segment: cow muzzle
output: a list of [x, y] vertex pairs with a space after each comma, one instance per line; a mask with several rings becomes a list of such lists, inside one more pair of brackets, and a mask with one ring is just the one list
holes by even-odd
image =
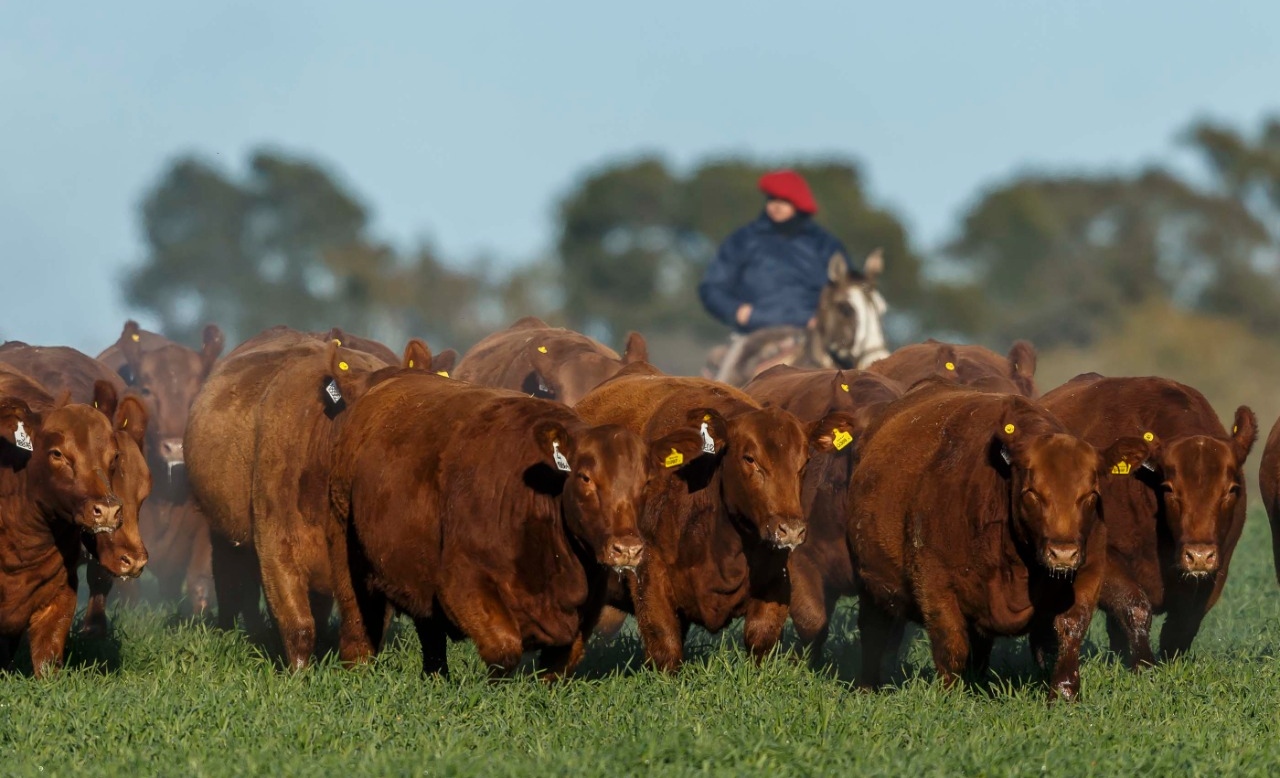
[[128, 552], [130, 551], [106, 553], [99, 558], [99, 562], [110, 574], [126, 579], [135, 578], [141, 575], [148, 561], [148, 554], [144, 548], [139, 551]]
[[803, 543], [807, 534], [807, 528], [803, 521], [792, 519], [776, 522], [766, 538], [768, 542], [779, 549], [788, 550], [793, 549]]
[[1081, 551], [1079, 543], [1067, 542], [1046, 542], [1043, 547], [1042, 560], [1044, 565], [1054, 576], [1071, 574], [1079, 567], [1081, 560]]
[[166, 467], [168, 480], [172, 482], [175, 470], [180, 470], [185, 467], [183, 438], [165, 438], [157, 446], [159, 455]]
[[1192, 577], [1206, 577], [1215, 573], [1219, 566], [1219, 556], [1217, 544], [1208, 543], [1188, 543], [1181, 546], [1178, 556], [1178, 566], [1183, 573]]
[[636, 537], [624, 537], [612, 539], [608, 542], [604, 562], [615, 572], [622, 573], [634, 570], [640, 563], [643, 557], [644, 546], [642, 541]]

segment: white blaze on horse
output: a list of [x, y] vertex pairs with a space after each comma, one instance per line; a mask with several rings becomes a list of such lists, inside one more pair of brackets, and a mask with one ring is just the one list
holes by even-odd
[[733, 385], [743, 385], [760, 372], [779, 364], [819, 368], [864, 368], [889, 354], [881, 320], [888, 308], [875, 283], [884, 268], [881, 249], [876, 249], [866, 258], [863, 277], [851, 274], [844, 256], [837, 254], [828, 263], [828, 281], [821, 292], [817, 312], [807, 327], [782, 326], [765, 328], [734, 339], [729, 345], [713, 351], [708, 366], [708, 376]]

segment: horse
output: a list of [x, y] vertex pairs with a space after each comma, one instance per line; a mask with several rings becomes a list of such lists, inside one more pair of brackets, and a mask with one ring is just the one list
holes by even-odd
[[876, 280], [884, 269], [881, 249], [875, 249], [864, 263], [864, 276], [854, 276], [842, 254], [833, 255], [828, 264], [828, 280], [820, 294], [817, 311], [807, 327], [782, 326], [765, 328], [733, 339], [728, 346], [719, 347], [710, 354], [704, 376], [738, 386], [744, 385], [760, 372], [779, 364], [791, 365], [795, 367], [861, 369], [889, 354], [881, 320], [887, 309], [886, 302], [876, 287]]

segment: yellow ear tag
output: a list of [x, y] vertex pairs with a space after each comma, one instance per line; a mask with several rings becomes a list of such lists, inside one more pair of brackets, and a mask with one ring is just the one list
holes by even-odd
[[1238, 433], [1238, 425], [1234, 426], [1233, 427], [1232, 433], [1234, 434]]
[[334, 338], [332, 341], [335, 345], [340, 346], [342, 345], [342, 342], [338, 339]]
[[131, 334], [131, 340], [134, 342], [139, 342], [140, 340], [140, 336], [138, 333], [135, 333]]
[[126, 428], [128, 422], [128, 418], [126, 418], [122, 421], [121, 426], [122, 430]]
[[703, 421], [705, 421], [709, 422], [712, 418], [710, 414], [705, 414], [703, 418]]
[[664, 466], [667, 468], [679, 467], [684, 461], [684, 457], [680, 452], [673, 448], [671, 452], [664, 460]]
[[415, 364], [414, 360], [410, 359], [408, 362], [408, 366], [409, 368], [413, 368]]
[[1015, 432], [1015, 425], [1011, 423], [1005, 425], [1004, 432], [1011, 435]]
[[841, 450], [849, 445], [853, 441], [853, 436], [847, 431], [836, 428], [832, 430], [834, 434], [833, 441], [833, 445], [836, 450]]
[[946, 370], [951, 371], [955, 371], [955, 366], [953, 362], [946, 362], [945, 365]]
[[1131, 467], [1127, 462], [1122, 460], [1112, 467], [1110, 471], [1112, 474], [1127, 475], [1131, 472]]
[[340, 361], [338, 364], [339, 369], [343, 371], [347, 371], [349, 369], [349, 365], [344, 361]]
[[1153, 433], [1148, 431], [1143, 436], [1143, 440], [1147, 442], [1151, 442], [1155, 439]]
[[841, 389], [847, 393], [849, 391], [849, 387], [848, 384], [841, 384]]
[[538, 346], [537, 351], [544, 354], [548, 353], [548, 349], [544, 346]]
[[441, 370], [443, 371], [437, 371], [437, 375], [448, 378], [450, 377], [448, 371]]

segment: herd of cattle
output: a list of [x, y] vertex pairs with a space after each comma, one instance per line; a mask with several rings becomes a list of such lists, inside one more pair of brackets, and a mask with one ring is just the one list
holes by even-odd
[[[0, 661], [7, 667], [25, 633], [37, 677], [59, 668], [76, 610], [78, 566], [86, 561], [90, 598], [81, 629], [101, 633], [112, 582], [152, 569], [164, 597], [204, 614], [215, 595], [220, 627], [265, 628], [258, 598], [264, 596], [290, 666], [305, 667], [336, 603], [339, 614], [338, 652], [345, 663], [366, 662], [378, 652], [394, 612], [411, 617], [421, 642], [424, 672], [447, 673], [446, 643], [467, 637], [493, 674], [510, 673], [530, 650], [546, 678], [572, 672], [593, 633], [616, 632], [628, 614], [635, 616], [648, 664], [675, 672], [691, 624], [715, 632], [743, 616], [746, 647], [759, 659], [777, 647], [786, 619], [818, 657], [838, 598], [857, 596], [863, 685], [878, 686], [909, 621], [923, 624], [943, 681], [985, 670], [995, 636], [1027, 635], [1034, 658], [1049, 674], [1050, 697], [1077, 697], [1080, 648], [1095, 609], [1103, 610], [1112, 647], [1136, 667], [1158, 661], [1149, 636], [1153, 615], [1166, 614], [1158, 655], [1184, 653], [1222, 590], [1245, 517], [1244, 463], [1258, 435], [1254, 413], [1242, 405], [1228, 433], [1199, 391], [1168, 379], [1082, 376], [1042, 395], [1034, 382], [1036, 352], [1020, 340], [1005, 358], [981, 347], [928, 342], [904, 347], [865, 370], [771, 368], [740, 388], [700, 378], [667, 376], [649, 363], [645, 339], [633, 332], [622, 355], [580, 334], [527, 318], [485, 339], [462, 358], [412, 339], [400, 358], [381, 344], [342, 332], [308, 333], [277, 326], [222, 355], [223, 334], [210, 324], [198, 352], [127, 323], [118, 341], [94, 358], [69, 348], [0, 345]], [[1260, 486], [1274, 523], [1280, 503], [1280, 423], [1264, 447]]]

